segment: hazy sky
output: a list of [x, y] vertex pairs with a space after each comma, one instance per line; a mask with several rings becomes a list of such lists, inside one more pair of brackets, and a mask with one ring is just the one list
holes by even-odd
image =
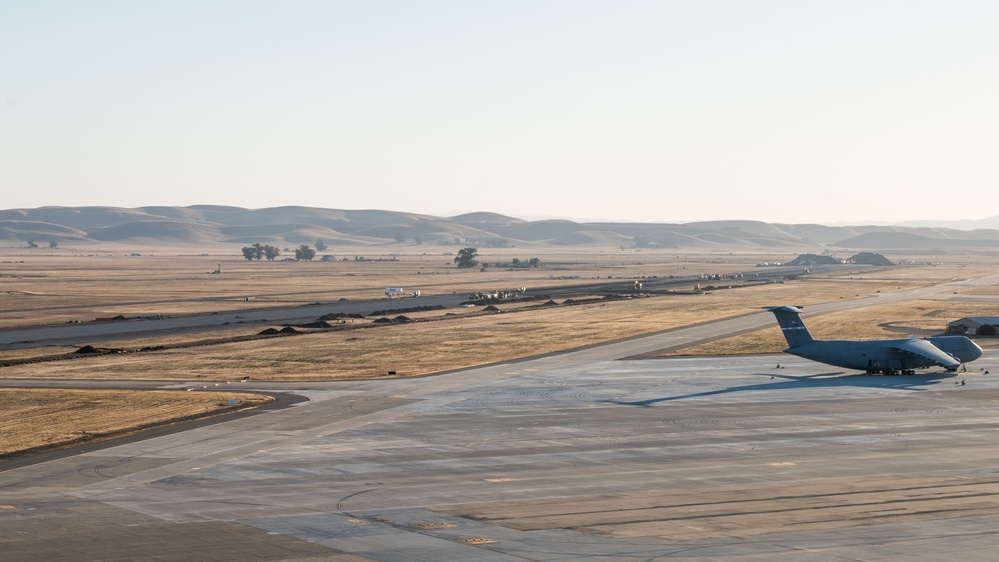
[[798, 222], [983, 218], [999, 214], [999, 1], [550, 1], [472, 0], [438, 1], [86, 1], [0, 0], [0, 207], [227, 204], [254, 208], [285, 205], [386, 209], [443, 215], [482, 210], [520, 216], [674, 222], [711, 219], [745, 219]]

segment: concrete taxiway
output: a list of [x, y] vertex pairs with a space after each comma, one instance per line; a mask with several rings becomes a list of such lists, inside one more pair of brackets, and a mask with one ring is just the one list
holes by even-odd
[[298, 393], [310, 400], [289, 408], [0, 472], [0, 547], [4, 560], [612, 560], [907, 559], [993, 559], [999, 540], [992, 534], [999, 521], [999, 371], [991, 350], [965, 373], [922, 372], [914, 376], [888, 377], [849, 373], [789, 356], [620, 359], [655, 355], [653, 351], [751, 328], [772, 318], [754, 315], [573, 352], [420, 379], [333, 383], [253, 384], [248, 388]]

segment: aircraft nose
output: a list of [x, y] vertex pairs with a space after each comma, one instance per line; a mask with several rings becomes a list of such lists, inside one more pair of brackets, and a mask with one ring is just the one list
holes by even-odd
[[979, 358], [983, 355], [983, 350], [973, 340], [972, 342], [969, 338], [968, 342], [970, 345], [970, 349], [968, 350], [969, 358], [965, 359], [965, 361], [973, 361]]

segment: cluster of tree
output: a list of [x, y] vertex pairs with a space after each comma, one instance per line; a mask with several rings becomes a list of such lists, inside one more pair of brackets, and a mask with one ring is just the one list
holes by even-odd
[[[479, 257], [477, 248], [473, 247], [466, 247], [459, 250], [456, 256], [453, 260], [458, 268], [473, 268], [479, 266], [478, 256]], [[513, 258], [509, 265], [514, 268], [537, 268], [542, 267], [542, 262], [540, 258], [535, 257], [523, 262], [518, 258]], [[482, 270], [489, 267], [489, 263], [482, 263]], [[495, 267], [504, 267], [505, 264], [497, 263]]]
[[271, 262], [280, 255], [281, 250], [274, 246], [256, 243], [251, 246], [241, 248], [244, 259], [248, 261], [266, 259]]
[[504, 238], [495, 238], [489, 237], [487, 238], [482, 238], [476, 239], [468, 238], [464, 239], [466, 244], [473, 244], [490, 248], [506, 248], [511, 247], [509, 240]]
[[[405, 235], [401, 233], [397, 233], [394, 238], [397, 243], [404, 243], [407, 239]], [[413, 242], [417, 245], [422, 245], [423, 242], [421, 237], [415, 237]]]
[[479, 262], [477, 261], [478, 253], [477, 248], [471, 247], [467, 247], [459, 250], [453, 261], [456, 263], [458, 268], [473, 268], [477, 266]]
[[[463, 244], [481, 246], [492, 248], [503, 248], [514, 247], [507, 238], [471, 238], [467, 237], [463, 240], [459, 237], [437, 240], [437, 245], [454, 245]], [[422, 244], [422, 239], [415, 239], [417, 244]]]
[[[271, 262], [280, 255], [281, 250], [275, 246], [256, 243], [250, 246], [244, 247], [241, 250], [244, 258], [248, 261], [266, 259]], [[317, 252], [308, 245], [303, 244], [294, 251], [296, 260], [305, 261], [310, 261], [314, 259]]]
[[307, 245], [304, 244], [295, 250], [295, 259], [301, 261], [310, 261], [315, 258], [316, 251]]
[[540, 258], [534, 257], [527, 261], [523, 261], [518, 258], [513, 258], [511, 261], [511, 267], [516, 268], [539, 268], [542, 264]]
[[[27, 243], [27, 247], [32, 249], [40, 247], [33, 239], [29, 239]], [[58, 242], [54, 240], [50, 240], [48, 244], [50, 249], [54, 249], [58, 246]]]

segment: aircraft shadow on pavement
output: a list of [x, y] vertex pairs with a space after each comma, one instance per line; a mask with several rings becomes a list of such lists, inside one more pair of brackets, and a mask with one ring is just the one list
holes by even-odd
[[919, 391], [926, 390], [929, 386], [939, 384], [946, 379], [955, 377], [954, 373], [944, 372], [897, 376], [857, 374], [843, 376], [842, 371], [800, 376], [767, 373], [755, 373], [754, 376], [763, 376], [772, 379], [764, 383], [745, 385], [694, 393], [637, 401], [605, 400], [601, 402], [630, 406], [648, 407], [657, 403], [709, 396], [751, 391], [812, 388], [859, 387]]

